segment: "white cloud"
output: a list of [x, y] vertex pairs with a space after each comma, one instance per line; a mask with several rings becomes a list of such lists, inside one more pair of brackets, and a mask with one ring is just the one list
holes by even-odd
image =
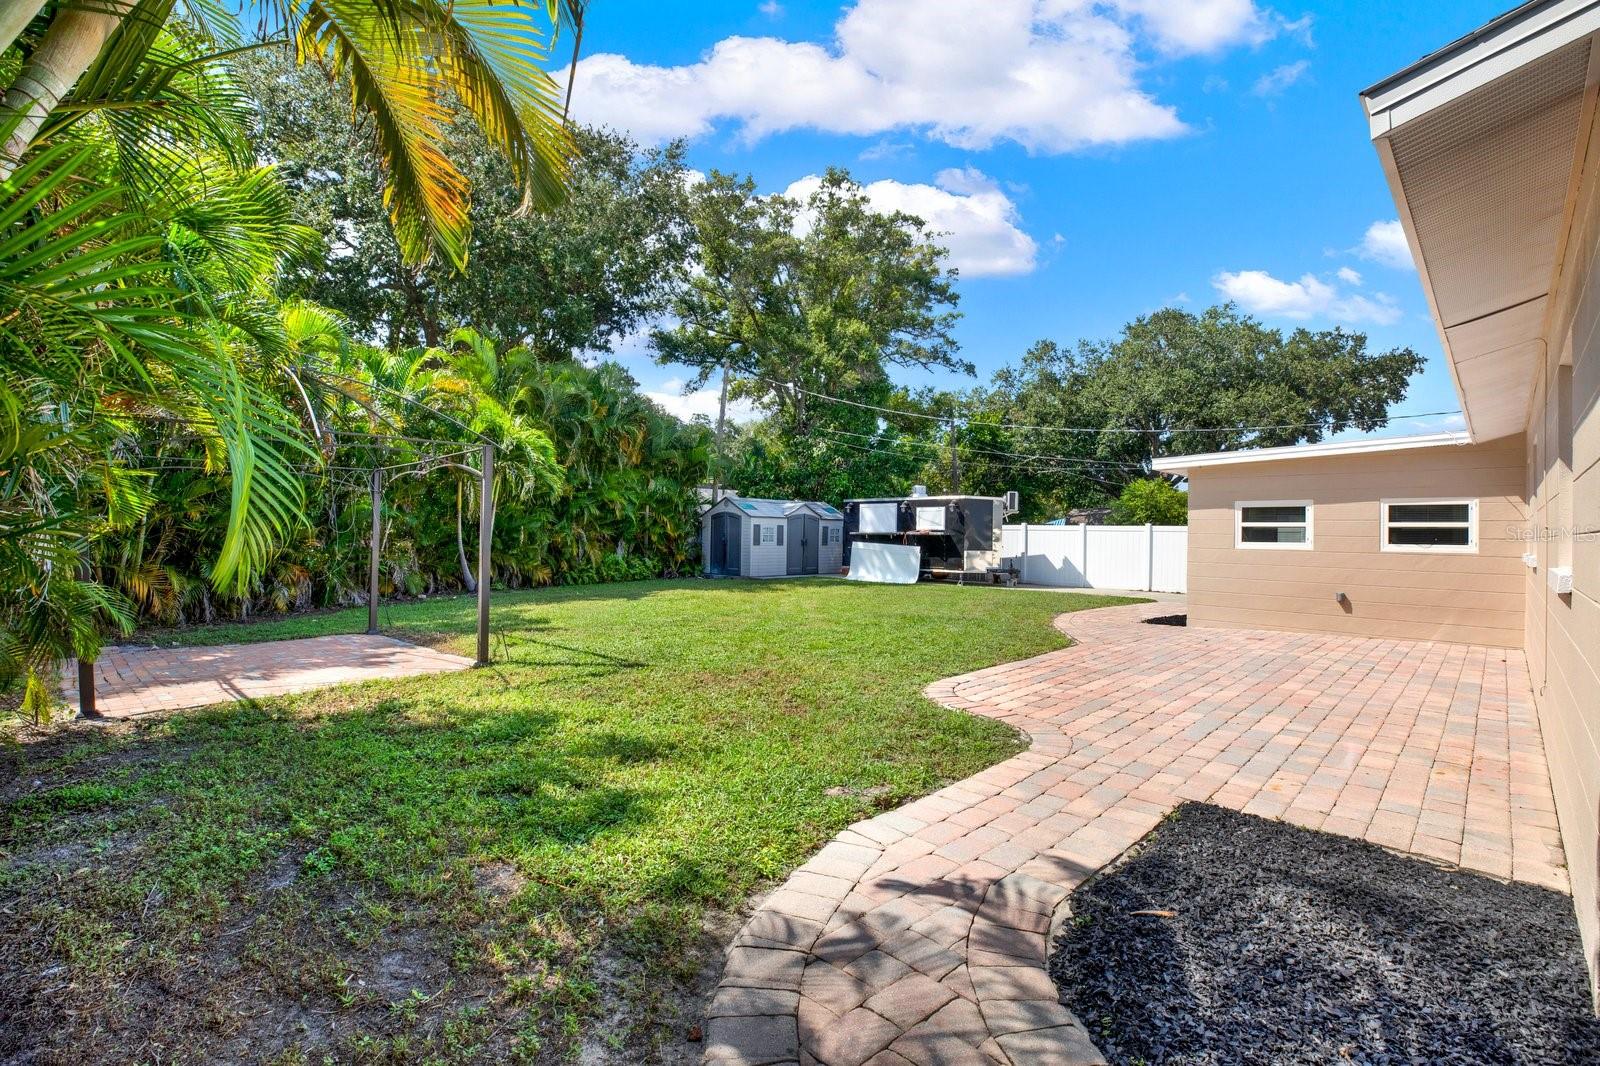
[[1336, 271], [1336, 276], [1351, 286], [1360, 286], [1363, 281], [1362, 275], [1351, 267], [1343, 266]]
[[[1021, 216], [1014, 202], [990, 178], [974, 168], [950, 169], [939, 172], [933, 185], [883, 180], [864, 185], [863, 191], [874, 207], [886, 213], [900, 211], [922, 218], [950, 253], [949, 262], [966, 277], [1022, 275], [1035, 269], [1037, 242], [1020, 228]], [[821, 185], [821, 178], [811, 175], [791, 183], [784, 195], [804, 201]]]
[[1279, 22], [1256, 7], [1252, 0], [1113, 0], [1113, 6], [1124, 14], [1139, 17], [1160, 48], [1174, 54], [1212, 53], [1235, 43], [1260, 44], [1277, 35]]
[[1295, 20], [1289, 20], [1273, 12], [1271, 17], [1275, 20], [1278, 32], [1297, 41], [1307, 48], [1315, 48], [1314, 32], [1313, 28], [1314, 16], [1308, 13]]
[[1397, 220], [1380, 220], [1372, 223], [1365, 232], [1361, 243], [1355, 250], [1356, 254], [1365, 259], [1398, 269], [1414, 270], [1415, 266], [1402, 224]]
[[863, 161], [889, 160], [908, 156], [914, 154], [916, 146], [909, 142], [883, 139], [863, 149], [857, 157]]
[[[715, 424], [719, 408], [720, 388], [704, 388], [684, 393], [685, 381], [680, 378], [673, 378], [661, 383], [656, 390], [644, 392], [647, 397], [667, 412], [687, 422], [697, 416], [705, 416]], [[730, 400], [727, 409], [728, 418], [732, 423], [747, 424], [761, 418], [761, 413], [750, 400]]]
[[1008, 140], [1034, 151], [1057, 152], [1180, 135], [1188, 129], [1172, 107], [1159, 102], [1141, 86], [1139, 53], [1152, 47], [1165, 54], [1205, 53], [1274, 36], [1283, 25], [1249, 0], [989, 0], [859, 0], [835, 23], [833, 40], [824, 44], [735, 35], [717, 42], [698, 62], [676, 66], [643, 65], [618, 54], [597, 54], [579, 62], [573, 108], [580, 121], [625, 129], [644, 142], [705, 135], [721, 123], [732, 123], [747, 141], [796, 128], [865, 136], [910, 129], [963, 149], [980, 149]]
[[1461, 414], [1449, 414], [1430, 418], [1422, 418], [1406, 420], [1403, 424], [1406, 428], [1419, 432], [1440, 432], [1457, 431], [1466, 429], [1465, 417]]
[[1310, 63], [1305, 59], [1277, 67], [1257, 79], [1250, 90], [1255, 96], [1270, 97], [1279, 95], [1301, 80], [1309, 69]]
[[1390, 296], [1380, 293], [1372, 297], [1343, 291], [1311, 274], [1305, 274], [1297, 281], [1286, 281], [1259, 270], [1219, 273], [1212, 282], [1221, 296], [1253, 314], [1299, 320], [1318, 318], [1351, 325], [1363, 323], [1389, 325], [1399, 321], [1403, 313]]
[[781, 18], [785, 12], [784, 5], [776, 0], [767, 0], [759, 5], [759, 11], [768, 18], [775, 19]]
[[651, 327], [646, 325], [630, 333], [624, 334], [613, 341], [608, 352], [598, 351], [587, 351], [580, 353], [579, 360], [592, 367], [603, 361], [612, 361], [627, 366], [631, 364], [651, 366], [654, 361], [654, 353], [651, 343]]

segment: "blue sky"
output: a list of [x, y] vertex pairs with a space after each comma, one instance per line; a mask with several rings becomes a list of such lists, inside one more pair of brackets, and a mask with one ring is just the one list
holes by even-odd
[[[723, 0], [691, 5], [602, 0], [591, 6], [573, 107], [579, 119], [627, 129], [644, 142], [688, 136], [692, 167], [750, 173], [764, 190], [782, 192], [831, 165], [845, 166], [887, 207], [911, 209], [945, 231], [963, 275], [959, 339], [981, 382], [1040, 338], [1109, 337], [1131, 318], [1172, 302], [1196, 310], [1230, 296], [1271, 325], [1360, 328], [1377, 348], [1409, 344], [1430, 360], [1398, 412], [1455, 410], [1454, 394], [1357, 98], [1359, 90], [1499, 14], [1510, 0], [1410, 0], [1406, 4], [1321, 1], [1273, 8], [1257, 0], [856, 0], [846, 3]], [[714, 410], [712, 397], [676, 398], [681, 372], [654, 366], [638, 344], [627, 344], [618, 354], [642, 383], [683, 412]], [[1458, 427], [1457, 420], [1394, 422], [1390, 434]], [[971, 385], [970, 378], [903, 373], [904, 384]]]

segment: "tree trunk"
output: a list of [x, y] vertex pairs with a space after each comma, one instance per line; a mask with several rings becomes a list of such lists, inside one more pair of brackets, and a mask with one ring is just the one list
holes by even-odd
[[725, 358], [722, 365], [722, 375], [719, 400], [719, 410], [716, 428], [715, 444], [716, 452], [715, 459], [716, 467], [713, 480], [712, 505], [719, 501], [725, 470], [724, 445], [729, 369], [729, 360]]
[[127, 5], [117, 5], [124, 10], [115, 11], [69, 8], [58, 14], [47, 29], [38, 49], [25, 65], [7, 90], [0, 106], [0, 120], [21, 116], [0, 153], [0, 181], [9, 178], [47, 117], [93, 61], [122, 20]]
[[477, 590], [477, 583], [464, 548], [463, 525], [462, 483], [457, 478], [456, 536], [458, 552], [458, 561], [462, 572], [463, 582], [467, 592], [474, 594]]
[[406, 305], [408, 319], [413, 319], [424, 347], [439, 348], [441, 337], [441, 329], [429, 306], [428, 294], [424, 290], [424, 284], [418, 271], [402, 268], [399, 283]]
[[43, 8], [44, 0], [7, 0], [7, 4], [0, 11], [0, 52], [10, 47], [32, 19]]

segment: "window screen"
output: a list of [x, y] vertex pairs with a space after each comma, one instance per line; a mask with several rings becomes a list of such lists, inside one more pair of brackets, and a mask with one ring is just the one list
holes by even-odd
[[1390, 504], [1389, 509], [1389, 520], [1391, 525], [1403, 523], [1458, 523], [1464, 525], [1470, 521], [1470, 503], [1446, 503], [1408, 504]]
[[1306, 530], [1304, 525], [1264, 525], [1260, 526], [1244, 526], [1241, 531], [1241, 540], [1246, 543], [1259, 544], [1302, 544], [1306, 542]]
[[1241, 508], [1241, 522], [1248, 524], [1256, 523], [1271, 524], [1290, 523], [1305, 524], [1307, 510], [1306, 506], [1284, 506], [1280, 505], [1260, 506], [1247, 506]]
[[1311, 504], [1296, 502], [1272, 502], [1268, 503], [1239, 503], [1235, 505], [1237, 525], [1237, 546], [1263, 547], [1308, 548], [1311, 542]]
[[777, 542], [777, 531], [780, 527], [772, 525], [761, 525], [760, 544], [773, 544]]
[[1476, 501], [1465, 500], [1384, 502], [1383, 550], [1412, 551], [1475, 551], [1475, 517]]

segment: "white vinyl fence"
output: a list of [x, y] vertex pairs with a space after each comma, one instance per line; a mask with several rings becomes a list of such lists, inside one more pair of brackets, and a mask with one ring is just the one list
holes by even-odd
[[1023, 583], [1078, 588], [1108, 588], [1145, 591], [1186, 592], [1187, 526], [1005, 525], [1002, 555], [1020, 570]]

